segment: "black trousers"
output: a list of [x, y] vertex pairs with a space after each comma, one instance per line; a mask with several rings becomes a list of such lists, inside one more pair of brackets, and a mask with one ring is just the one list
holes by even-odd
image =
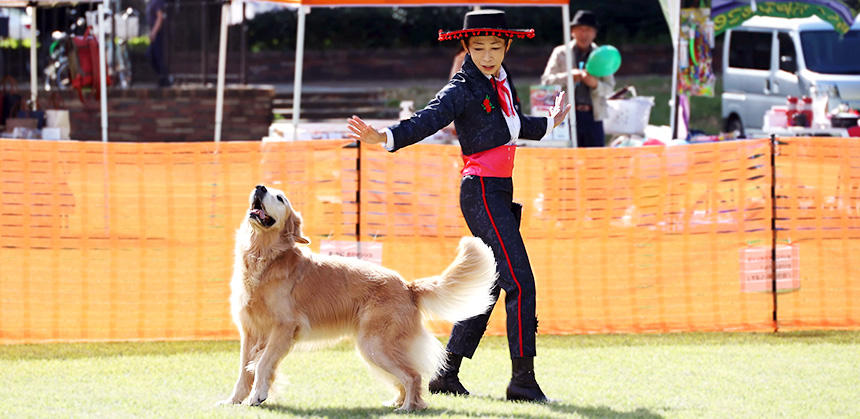
[[[493, 251], [497, 265], [498, 279], [493, 289], [494, 301], [498, 299], [501, 288], [505, 290], [505, 305], [507, 317], [507, 336], [511, 357], [532, 357], [536, 356], [535, 337], [537, 326], [534, 278], [523, 241], [519, 231], [522, 206], [512, 202], [513, 186], [511, 178], [464, 176], [461, 181], [460, 206], [467, 224], [473, 235], [482, 239]], [[486, 329], [492, 308], [486, 312], [455, 324], [447, 347], [448, 351], [468, 358], [472, 357]]]
[[165, 85], [169, 83], [169, 75], [166, 61], [164, 40], [162, 35], [165, 28], [162, 27], [162, 30], [156, 35], [155, 39], [151, 42], [147, 51], [147, 54], [153, 69], [154, 69], [158, 76], [158, 81], [159, 85]]
[[593, 111], [584, 112], [580, 111], [576, 111], [576, 127], [578, 147], [605, 147], [605, 134], [602, 121], [594, 121]]

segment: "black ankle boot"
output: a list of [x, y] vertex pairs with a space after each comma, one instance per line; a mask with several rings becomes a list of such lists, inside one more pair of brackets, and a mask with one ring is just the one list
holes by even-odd
[[470, 394], [460, 382], [458, 376], [460, 366], [463, 356], [447, 352], [447, 364], [437, 376], [429, 382], [429, 391], [433, 394], [439, 394], [460, 395], [465, 396]]
[[546, 403], [550, 401], [544, 394], [536, 381], [534, 372], [533, 357], [527, 357], [523, 358], [512, 358], [512, 378], [506, 392], [507, 399], [513, 401], [525, 401], [542, 403]]

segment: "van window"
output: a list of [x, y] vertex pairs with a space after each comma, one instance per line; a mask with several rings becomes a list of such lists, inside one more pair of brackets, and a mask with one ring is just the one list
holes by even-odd
[[732, 31], [730, 41], [729, 66], [739, 68], [766, 70], [770, 69], [772, 33], [766, 32]]
[[795, 47], [789, 34], [784, 32], [778, 32], [779, 52], [779, 69], [787, 72], [794, 73], [797, 71]]
[[832, 30], [804, 31], [800, 34], [801, 45], [804, 55], [806, 66], [809, 70], [827, 74], [860, 74], [860, 30], [852, 30], [847, 32], [841, 40], [838, 33]]

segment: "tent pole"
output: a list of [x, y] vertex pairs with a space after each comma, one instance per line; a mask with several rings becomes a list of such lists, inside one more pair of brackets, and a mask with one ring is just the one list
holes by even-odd
[[677, 133], [678, 97], [678, 78], [679, 56], [680, 30], [680, 0], [671, 0], [670, 9], [672, 30], [669, 32], [673, 33], [673, 53], [672, 78], [670, 104], [671, 108], [670, 117], [670, 123], [671, 141], [677, 137]]
[[563, 33], [563, 40], [566, 52], [565, 56], [567, 91], [567, 100], [571, 107], [571, 110], [568, 115], [568, 130], [570, 134], [570, 146], [576, 148], [578, 144], [576, 125], [574, 84], [572, 75], [573, 63], [573, 50], [571, 44], [570, 11], [569, 4], [562, 5]]
[[305, 31], [305, 15], [310, 11], [309, 7], [306, 11], [306, 6], [299, 6], [298, 13], [297, 36], [295, 59], [294, 84], [293, 93], [292, 119], [293, 125], [293, 141], [298, 140], [298, 128], [300, 116], [301, 94], [304, 43]]
[[242, 15], [240, 31], [240, 84], [247, 85], [247, 37], [248, 27], [245, 16], [246, 12], [246, 2], [242, 2], [241, 6], [241, 11]]
[[103, 189], [104, 229], [105, 235], [110, 234], [111, 225], [110, 220], [111, 209], [110, 204], [109, 180], [111, 179], [110, 173], [111, 167], [108, 146], [108, 129], [106, 79], [107, 77], [105, 35], [105, 14], [109, 5], [109, 0], [103, 0], [103, 3], [98, 5], [97, 10], [97, 23], [98, 27], [97, 32], [98, 41], [99, 69], [100, 112], [103, 156]]
[[36, 46], [37, 9], [35, 5], [27, 6], [27, 13], [30, 17], [30, 77], [31, 99], [31, 110], [37, 110], [37, 96], [38, 92], [37, 77], [37, 44]]
[[98, 43], [99, 47], [99, 86], [100, 98], [101, 124], [102, 142], [108, 142], [108, 127], [107, 104], [107, 75], [105, 38], [105, 25], [104, 16], [109, 7], [109, 0], [104, 0], [104, 2], [98, 6], [98, 35], [99, 39]]
[[221, 137], [223, 114], [223, 108], [225, 84], [226, 58], [227, 50], [228, 22], [230, 11], [230, 2], [226, 1], [222, 6], [221, 17], [220, 37], [219, 46], [217, 83], [216, 94], [216, 108], [215, 125], [214, 142], [220, 142]]

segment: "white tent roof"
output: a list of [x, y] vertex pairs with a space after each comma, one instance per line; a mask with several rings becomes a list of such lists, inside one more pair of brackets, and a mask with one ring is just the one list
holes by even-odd
[[65, 5], [84, 3], [101, 3], [103, 0], [31, 0], [27, 1], [23, 0], [0, 0], [0, 7], [26, 7], [33, 4], [37, 7], [51, 7]]

